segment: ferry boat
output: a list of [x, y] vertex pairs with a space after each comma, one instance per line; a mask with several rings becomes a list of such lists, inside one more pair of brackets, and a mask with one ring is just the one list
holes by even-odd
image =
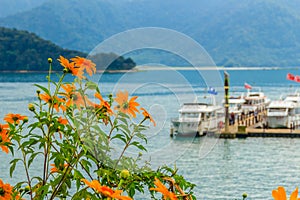
[[292, 128], [299, 122], [300, 118], [300, 114], [296, 114], [296, 110], [297, 108], [295, 103], [291, 101], [288, 101], [279, 100], [275, 101], [272, 101], [268, 107], [267, 110], [267, 126], [270, 128]]
[[219, 112], [225, 108], [221, 106], [216, 105], [214, 101], [210, 103], [184, 103], [178, 111], [179, 113], [179, 117], [171, 120], [173, 132], [174, 135], [183, 136], [202, 136], [209, 132], [216, 132], [225, 121], [224, 112]]
[[266, 109], [267, 107], [270, 103], [271, 102], [269, 98], [267, 98], [263, 92], [252, 92], [248, 91], [246, 95], [244, 99], [245, 99], [245, 103], [242, 105], [242, 109], [245, 113], [245, 114], [249, 113], [260, 112]]
[[[235, 116], [240, 116], [243, 111], [243, 106], [246, 102], [246, 101], [243, 94], [239, 96], [230, 96], [228, 99], [229, 109], [229, 113], [234, 113]], [[225, 103], [225, 100], [223, 100], [223, 107]]]
[[300, 125], [300, 94], [296, 92], [297, 93], [287, 95], [284, 100], [282, 100], [272, 101], [268, 107], [267, 112], [267, 119], [268, 127], [273, 128], [293, 128]]

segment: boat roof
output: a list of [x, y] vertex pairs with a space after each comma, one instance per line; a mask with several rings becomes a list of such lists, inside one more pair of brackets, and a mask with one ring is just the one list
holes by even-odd
[[224, 109], [221, 106], [209, 104], [199, 103], [184, 103], [182, 107], [179, 110], [180, 113], [195, 113], [208, 112], [212, 112], [217, 110]]
[[287, 101], [300, 102], [300, 98], [299, 94], [290, 94], [289, 96], [288, 94], [284, 100], [285, 101]]
[[271, 102], [268, 107], [269, 108], [293, 108], [295, 106], [294, 102], [290, 101], [276, 100], [275, 101], [271, 101]]
[[229, 98], [229, 102], [230, 104], [234, 104], [245, 103], [246, 102], [245, 99], [241, 98]]
[[259, 99], [266, 98], [266, 97], [263, 92], [248, 92], [246, 95], [245, 99]]

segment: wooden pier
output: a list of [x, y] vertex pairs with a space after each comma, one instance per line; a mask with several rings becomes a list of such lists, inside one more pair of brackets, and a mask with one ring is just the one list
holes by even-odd
[[228, 139], [240, 138], [253, 137], [279, 137], [296, 138], [300, 138], [300, 129], [294, 129], [298, 127], [295, 127], [290, 129], [288, 128], [284, 129], [280, 129], [268, 128], [264, 125], [265, 122], [263, 118], [265, 117], [265, 112], [262, 112], [255, 116], [253, 114], [249, 115], [244, 118], [239, 120], [233, 124], [229, 126], [228, 131], [226, 131], [226, 133], [224, 128], [212, 134], [216, 137]]

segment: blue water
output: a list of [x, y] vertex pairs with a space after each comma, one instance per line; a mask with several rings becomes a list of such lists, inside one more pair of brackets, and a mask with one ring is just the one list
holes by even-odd
[[[202, 72], [194, 71], [171, 71], [147, 71], [131, 73], [123, 73], [96, 75], [91, 79], [99, 83], [101, 92], [106, 96], [111, 92], [115, 93], [119, 90], [128, 90], [131, 95], [139, 95], [138, 100], [153, 116], [158, 125], [145, 132], [148, 138], [148, 153], [144, 153], [145, 160], [151, 159], [153, 168], [163, 164], [179, 167], [179, 173], [184, 175], [187, 180], [196, 184], [195, 193], [198, 199], [242, 199], [242, 194], [246, 192], [249, 199], [272, 199], [271, 192], [280, 185], [284, 185], [289, 194], [300, 182], [300, 140], [285, 138], [253, 138], [228, 140], [215, 138], [177, 138], [173, 139], [169, 137], [170, 118], [176, 117], [178, 109], [183, 102], [193, 101], [197, 95], [204, 95], [207, 87], [205, 81], [209, 79], [214, 81], [221, 90], [223, 86], [219, 84], [222, 80], [223, 72], [204, 73], [204, 75], [214, 75], [205, 78], [201, 77]], [[0, 75], [0, 116], [10, 112], [31, 115], [27, 109], [27, 104], [36, 100], [35, 95], [36, 88], [33, 84], [38, 83], [46, 86], [45, 78], [47, 74], [32, 73], [24, 74], [5, 73]], [[230, 91], [231, 95], [246, 92], [243, 86], [245, 82], [264, 92], [272, 99], [277, 99], [282, 95], [295, 91], [300, 83], [293, 82], [286, 80], [286, 73], [300, 74], [299, 70], [230, 70]], [[7, 182], [15, 183], [24, 175], [22, 168], [18, 166], [13, 178], [9, 178], [9, 156], [0, 151], [0, 178]], [[38, 174], [40, 169], [38, 165], [32, 172]], [[73, 77], [68, 75], [66, 81], [72, 81]], [[131, 150], [132, 155], [139, 153]], [[1, 116], [0, 122], [4, 122]], [[220, 95], [220, 99], [224, 98]]]

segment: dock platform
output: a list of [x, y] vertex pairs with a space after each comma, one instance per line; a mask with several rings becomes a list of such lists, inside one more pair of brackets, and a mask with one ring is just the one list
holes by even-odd
[[253, 116], [249, 116], [243, 121], [239, 121], [233, 125], [229, 126], [227, 131], [226, 132], [224, 128], [212, 134], [216, 137], [228, 139], [238, 138], [255, 137], [277, 137], [296, 138], [300, 138], [300, 130], [295, 127], [293, 129], [285, 128], [263, 128], [262, 123], [262, 117], [263, 113], [260, 113], [258, 122], [256, 123], [254, 118]]
[[296, 138], [300, 138], [300, 129], [291, 129], [285, 128], [287, 129], [279, 128], [281, 129], [273, 128], [257, 128], [257, 124], [256, 124], [249, 126], [237, 125], [229, 126], [229, 129], [226, 133], [224, 129], [218, 132], [215, 132], [214, 135], [216, 137], [232, 139], [235, 138], [258, 137], [279, 137]]

